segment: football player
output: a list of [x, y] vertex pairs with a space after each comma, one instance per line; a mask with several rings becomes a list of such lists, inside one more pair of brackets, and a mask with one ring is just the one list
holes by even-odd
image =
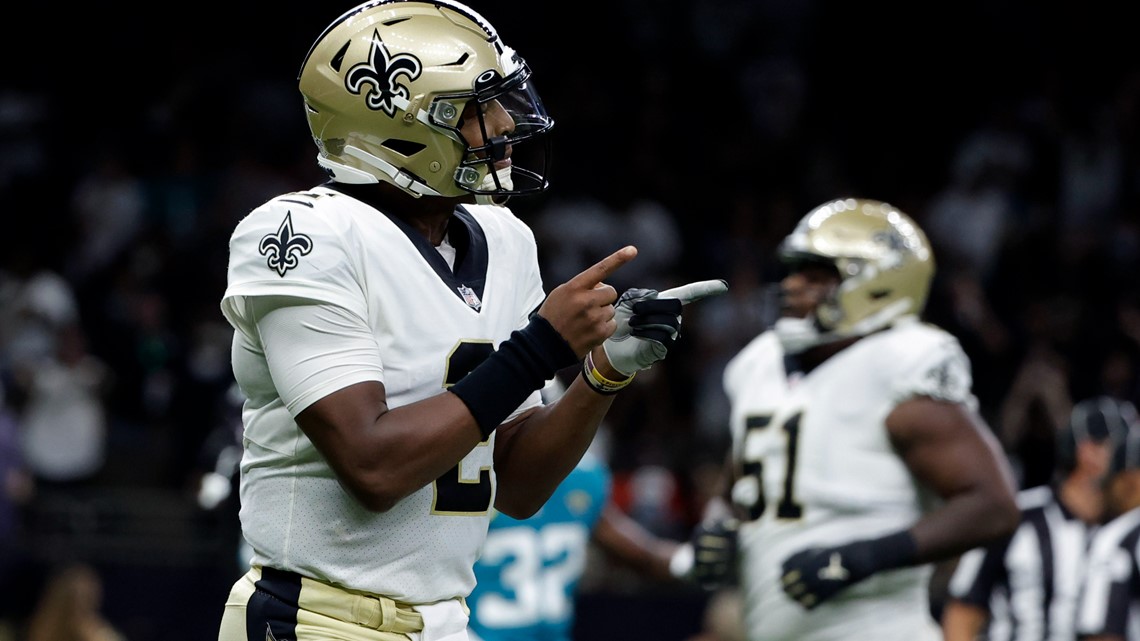
[[[553, 124], [532, 84], [530, 68], [481, 15], [453, 0], [373, 0], [345, 12], [318, 37], [300, 68], [299, 86], [308, 123], [329, 183], [271, 199], [240, 221], [231, 236], [228, 279], [221, 310], [234, 328], [232, 367], [244, 397], [239, 496], [242, 532], [253, 553], [252, 567], [231, 589], [218, 635], [222, 641], [339, 639], [457, 641], [468, 638], [466, 598], [475, 581], [472, 567], [484, 540], [492, 507], [514, 517], [527, 517], [540, 507], [583, 455], [616, 393], [665, 355], [677, 336], [683, 303], [726, 289], [722, 281], [691, 284], [669, 293], [638, 289], [619, 296], [605, 280], [637, 253], [626, 246], [544, 295], [533, 232], [503, 204], [506, 198], [547, 189], [548, 132]], [[581, 373], [558, 402], [542, 405], [538, 392], [557, 371], [578, 364]]]
[[[611, 501], [612, 475], [602, 453], [592, 446], [537, 514], [522, 520], [499, 514], [493, 515], [481, 557], [475, 564], [476, 586], [466, 601], [471, 609], [470, 627], [471, 641], [569, 641], [572, 637], [577, 586], [585, 571], [591, 541], [610, 558], [654, 580], [674, 581], [669, 565], [679, 543], [657, 537], [627, 515]], [[543, 389], [543, 400], [548, 403], [566, 391], [557, 377]]]
[[[724, 569], [723, 554], [708, 555], [709, 541], [738, 539], [739, 578], [749, 641], [932, 640], [941, 638], [928, 601], [929, 564], [1010, 534], [1018, 521], [1012, 473], [993, 435], [976, 412], [968, 360], [955, 337], [920, 320], [935, 267], [928, 239], [911, 218], [885, 202], [851, 198], [823, 203], [804, 216], [779, 248], [790, 273], [781, 281], [783, 316], [738, 353], [726, 367], [723, 380], [731, 405], [733, 500], [738, 527], [702, 527], [696, 548]], [[707, 582], [711, 573], [698, 553], [689, 572]]]
[[482, 555], [475, 565], [476, 586], [467, 599], [471, 612], [470, 624], [472, 641], [568, 641], [571, 637], [576, 587], [585, 569], [589, 540], [606, 507], [610, 486], [610, 473], [602, 460], [588, 452], [536, 515], [522, 520], [499, 514], [492, 517]]

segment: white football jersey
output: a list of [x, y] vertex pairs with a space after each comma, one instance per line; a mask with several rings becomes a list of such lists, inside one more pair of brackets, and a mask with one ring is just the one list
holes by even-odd
[[[241, 468], [241, 518], [243, 534], [255, 552], [254, 562], [411, 603], [427, 603], [468, 595], [474, 583], [473, 566], [485, 538], [494, 495], [493, 436], [473, 449], [454, 469], [382, 513], [366, 511], [341, 485], [328, 464], [294, 421], [294, 416], [323, 395], [363, 380], [382, 380], [390, 409], [437, 395], [485, 359], [512, 331], [524, 326], [544, 297], [533, 233], [505, 207], [469, 205], [456, 210], [448, 235], [469, 237], [452, 270], [437, 250], [409, 225], [335, 189], [320, 186], [309, 191], [283, 195], [257, 208], [239, 223], [230, 240], [229, 284], [221, 308], [235, 328], [234, 371], [246, 399], [243, 411], [245, 451]], [[290, 382], [272, 380], [255, 328], [242, 316], [246, 298], [257, 296], [295, 297], [341, 308], [369, 328], [376, 341], [356, 376], [333, 376], [307, 391], [290, 390]], [[540, 404], [537, 391], [519, 409]]]
[[929, 501], [892, 448], [884, 421], [896, 405], [910, 397], [929, 396], [974, 406], [968, 360], [957, 341], [947, 332], [908, 318], [893, 327], [861, 339], [806, 374], [795, 371], [772, 332], [759, 335], [726, 366], [723, 382], [732, 407], [733, 455], [738, 477], [733, 487], [732, 500], [750, 517], [740, 528], [741, 572], [747, 631], [751, 641], [925, 640], [941, 638], [930, 613], [928, 593], [929, 565], [884, 572], [853, 585], [809, 613], [781, 590], [781, 563], [794, 552], [817, 545], [836, 545], [895, 532], [914, 524]]

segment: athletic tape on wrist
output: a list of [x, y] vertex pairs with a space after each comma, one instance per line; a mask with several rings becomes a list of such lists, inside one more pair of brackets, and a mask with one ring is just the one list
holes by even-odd
[[588, 352], [582, 364], [582, 376], [588, 386], [594, 391], [603, 395], [611, 395], [616, 393], [627, 386], [632, 382], [634, 375], [632, 375], [623, 381], [612, 381], [602, 375], [595, 365], [592, 356], [592, 352]]
[[679, 579], [685, 579], [690, 575], [694, 567], [695, 555], [695, 551], [692, 545], [686, 542], [678, 546], [678, 547], [671, 556], [669, 562], [669, 571], [672, 576]]
[[508, 340], [501, 343], [496, 351], [449, 389], [464, 402], [475, 419], [485, 439], [504, 420], [523, 403], [531, 393], [542, 388], [559, 370], [575, 363], [578, 358], [563, 337], [541, 316], [534, 314], [526, 327], [513, 332]]

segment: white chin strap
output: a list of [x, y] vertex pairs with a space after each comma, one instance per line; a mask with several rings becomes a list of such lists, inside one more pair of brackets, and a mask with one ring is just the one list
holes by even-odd
[[806, 318], [781, 317], [773, 324], [773, 330], [785, 353], [795, 355], [815, 346], [834, 340], [834, 337], [829, 334], [821, 334], [812, 315]]
[[[440, 196], [440, 193], [386, 161], [356, 147], [346, 146], [344, 151], [346, 155], [354, 157], [375, 168], [389, 177], [392, 183], [414, 196]], [[375, 175], [333, 160], [319, 154], [316, 161], [338, 182], [349, 184], [373, 184], [379, 182]], [[480, 185], [480, 190], [487, 191], [513, 189], [512, 167], [508, 166], [484, 177]], [[477, 195], [477, 201], [483, 204], [494, 204], [494, 198], [503, 196], [495, 194]], [[498, 186], [494, 183], [497, 176]]]
[[916, 315], [904, 313], [910, 306], [910, 299], [906, 298], [891, 304], [860, 322], [850, 331], [840, 334], [833, 332], [821, 332], [813, 314], [806, 318], [783, 317], [777, 320], [772, 328], [785, 352], [794, 355], [816, 346], [833, 342], [851, 336], [862, 336], [887, 326], [917, 320]]
[[[423, 196], [438, 196], [442, 194], [386, 161], [356, 147], [346, 146], [344, 150], [345, 155], [351, 156], [375, 168], [389, 177], [391, 182], [416, 197]], [[380, 182], [375, 176], [369, 173], [338, 162], [318, 154], [317, 163], [329, 173], [337, 182], [351, 184], [370, 184]]]

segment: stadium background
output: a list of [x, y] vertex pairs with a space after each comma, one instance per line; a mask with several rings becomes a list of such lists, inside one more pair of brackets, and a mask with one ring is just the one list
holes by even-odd
[[[936, 246], [940, 267], [927, 317], [958, 335], [972, 358], [980, 408], [1007, 447], [1024, 486], [1048, 481], [1052, 432], [1073, 401], [1104, 392], [1140, 402], [1140, 73], [1129, 24], [1106, 3], [948, 2], [898, 4], [760, 0], [620, 1], [604, 5], [472, 1], [534, 68], [536, 85], [556, 120], [553, 189], [545, 196], [511, 203], [535, 228], [551, 286], [623, 243], [639, 244], [643, 254], [619, 274], [614, 285], [664, 287], [699, 278], [727, 278], [733, 291], [691, 310], [676, 354], [621, 396], [607, 424], [606, 443], [621, 506], [661, 536], [681, 536], [692, 523], [726, 443], [719, 369], [773, 314], [774, 246], [808, 208], [830, 197], [853, 195], [888, 200], [917, 218]], [[0, 435], [0, 466], [34, 482], [34, 491], [0, 495], [0, 621], [19, 627], [56, 567], [78, 560], [93, 565], [103, 580], [105, 614], [131, 641], [211, 639], [227, 588], [237, 575], [233, 500], [208, 511], [197, 502], [198, 481], [235, 434], [226, 326], [219, 313], [229, 230], [249, 209], [278, 192], [304, 188], [320, 181], [295, 86], [296, 69], [316, 34], [351, 3], [203, 3], [173, 7], [17, 5], [6, 9], [5, 69], [0, 95]], [[645, 582], [595, 556], [582, 590], [581, 638], [684, 640], [700, 626], [703, 594]], [[97, 467], [50, 473], [16, 454], [30, 424], [44, 430], [44, 405], [63, 411], [69, 402], [105, 417], [103, 435], [84, 440], [90, 418], [56, 428]], [[80, 400], [33, 382], [60, 370]]]

